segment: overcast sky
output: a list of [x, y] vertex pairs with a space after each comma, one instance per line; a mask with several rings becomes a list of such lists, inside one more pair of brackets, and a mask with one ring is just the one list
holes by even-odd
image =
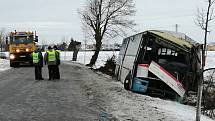
[[[86, 0], [1, 0], [0, 15], [0, 28], [4, 28], [8, 31], [14, 31], [12, 30], [22, 31], [34, 31], [36, 30], [39, 37], [40, 43], [44, 43], [49, 44], [58, 43], [65, 38], [68, 42], [72, 36], [75, 40], [82, 41], [84, 40], [84, 36], [83, 32], [81, 28], [81, 21], [79, 16], [77, 13], [78, 9], [83, 8], [84, 4]], [[144, 31], [150, 29], [158, 29], [175, 31], [175, 25], [178, 24], [178, 31], [186, 34], [197, 41], [202, 42], [203, 38], [203, 32], [194, 22], [198, 7], [205, 7], [205, 0], [134, 0], [136, 5], [136, 9], [137, 11], [136, 15], [133, 19], [137, 22], [137, 26], [135, 29], [139, 32]], [[209, 36], [209, 42], [215, 42], [215, 22], [211, 24], [211, 29], [212, 31]], [[119, 39], [118, 42], [122, 42], [122, 39]], [[128, 35], [134, 34], [133, 32]]]

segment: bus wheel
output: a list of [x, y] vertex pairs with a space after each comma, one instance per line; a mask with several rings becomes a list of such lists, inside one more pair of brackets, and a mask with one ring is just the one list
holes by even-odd
[[129, 75], [128, 75], [125, 80], [124, 83], [124, 89], [127, 90], [131, 90], [131, 87], [132, 83], [131, 85], [131, 79]]
[[125, 90], [132, 90], [132, 85], [131, 78], [126, 78], [124, 82], [124, 86]]
[[124, 88], [125, 90], [129, 90], [130, 85], [129, 84], [129, 80], [127, 79], [125, 79], [124, 84]]

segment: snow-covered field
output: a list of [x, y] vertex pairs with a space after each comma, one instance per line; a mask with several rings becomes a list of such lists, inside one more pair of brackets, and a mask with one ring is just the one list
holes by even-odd
[[215, 51], [208, 51], [207, 53], [206, 64], [205, 69], [210, 68], [215, 68]]
[[[106, 60], [114, 55], [117, 57], [119, 52], [120, 51], [101, 51], [99, 54], [97, 61], [95, 65], [95, 68], [97, 68], [104, 65]], [[81, 51], [78, 53], [77, 62], [84, 64], [88, 64], [89, 63], [91, 58], [94, 53], [93, 51]], [[215, 67], [215, 51], [208, 51], [207, 53], [206, 64], [205, 69]], [[65, 61], [69, 61], [73, 59], [72, 58], [73, 52], [61, 52], [61, 60]], [[4, 59], [0, 59], [0, 71], [5, 70], [10, 68], [9, 65], [9, 61]], [[8, 58], [9, 55], [8, 52], [5, 52]]]
[[[106, 60], [114, 55], [117, 56], [119, 52], [120, 51], [101, 51], [99, 54], [97, 61], [94, 67], [95, 68], [97, 68], [104, 65]], [[78, 53], [77, 62], [84, 64], [88, 64], [89, 63], [91, 58], [94, 53], [93, 51], [81, 51]], [[1, 59], [0, 60], [0, 71], [4, 71], [5, 70], [10, 69], [9, 60]], [[72, 59], [73, 52], [61, 52], [61, 60], [64, 61], [71, 61]], [[7, 52], [5, 52], [8, 58], [9, 54], [8, 52]]]
[[[90, 81], [85, 85], [87, 85], [93, 90], [91, 91], [101, 92], [103, 96], [104, 95], [108, 97], [110, 97], [109, 103], [111, 103], [112, 107], [106, 111], [109, 112], [113, 115], [119, 119], [123, 121], [125, 120], [152, 121], [194, 121], [195, 119], [195, 113], [196, 109], [193, 107], [185, 105], [180, 104], [177, 102], [169, 101], [138, 94], [133, 93], [126, 91], [123, 89], [123, 85], [119, 82], [113, 82], [113, 80], [110, 84], [109, 82], [104, 83], [104, 81], [100, 81], [99, 79], [95, 79], [94, 81]], [[118, 55], [118, 52], [108, 51], [109, 52], [105, 51], [106, 52], [100, 52], [96, 65], [96, 67], [98, 67], [104, 65], [105, 61], [110, 57], [113, 55]], [[90, 59], [93, 54], [93, 52], [79, 52], [78, 55], [77, 62], [84, 64], [85, 64], [89, 63]], [[208, 52], [208, 54], [206, 62], [206, 68], [210, 68], [215, 67], [215, 52]], [[9, 60], [0, 59], [0, 71], [7, 70], [5, 69], [10, 69], [9, 64]], [[72, 52], [61, 52], [61, 59], [64, 61], [70, 61], [72, 58]], [[201, 116], [201, 121], [213, 121], [213, 120], [205, 116]], [[96, 90], [95, 88], [96, 85]]]
[[[95, 68], [97, 68], [104, 65], [107, 59], [113, 56], [113, 55], [118, 56], [119, 51], [101, 51], [99, 54], [97, 61], [95, 65]], [[91, 58], [94, 53], [93, 51], [82, 51], [78, 53], [77, 62], [84, 64], [88, 64], [89, 63]], [[68, 60], [72, 60], [72, 56], [73, 52], [61, 52], [61, 60], [68, 61]]]

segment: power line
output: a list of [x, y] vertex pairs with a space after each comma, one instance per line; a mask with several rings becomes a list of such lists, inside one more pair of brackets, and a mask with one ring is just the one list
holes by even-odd
[[183, 15], [179, 15], [165, 16], [157, 16], [145, 18], [143, 16], [145, 15], [137, 15], [134, 17], [138, 17], [138, 16], [142, 18], [138, 20], [157, 20], [166, 19], [170, 19], [171, 18], [172, 19], [184, 17], [193, 17], [196, 15], [190, 14], [185, 14]]

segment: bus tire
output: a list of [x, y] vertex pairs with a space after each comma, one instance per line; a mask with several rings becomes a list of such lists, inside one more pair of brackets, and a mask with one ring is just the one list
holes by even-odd
[[129, 82], [130, 83], [128, 79], [125, 79], [124, 84], [124, 88], [125, 90], [129, 90], [130, 88]]
[[132, 88], [132, 84], [131, 80], [132, 82], [130, 74], [130, 72], [125, 79], [124, 84], [125, 91], [126, 90], [131, 90]]

